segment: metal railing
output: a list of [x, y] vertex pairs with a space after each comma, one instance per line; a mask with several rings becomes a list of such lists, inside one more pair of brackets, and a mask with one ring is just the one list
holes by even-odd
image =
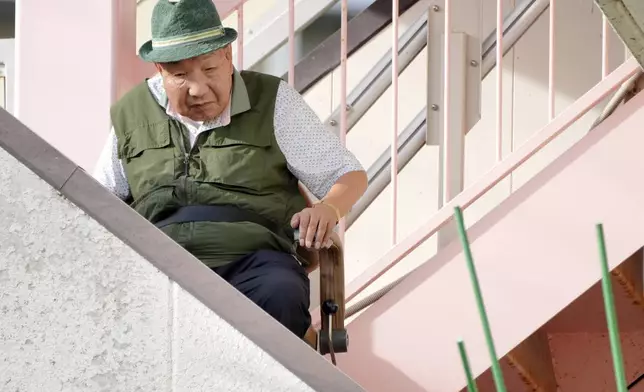
[[[381, 71], [389, 67], [391, 62], [391, 54], [387, 53], [354, 90], [349, 98], [349, 102], [354, 102], [348, 115], [350, 120], [349, 127], [353, 126], [364, 114], [391, 83], [390, 75]], [[503, 28], [506, 44], [503, 48], [504, 55], [510, 50], [548, 7], [549, 0], [527, 0], [515, 8], [504, 21]], [[362, 198], [358, 201], [347, 217], [347, 229], [353, 224], [389, 184], [391, 179], [389, 173], [391, 161], [387, 156], [391, 154], [389, 146], [372, 165], [368, 170], [369, 186]], [[405, 166], [422, 148], [425, 144], [426, 122], [426, 108], [423, 108], [410, 123], [402, 134], [398, 149], [400, 160], [397, 170], [400, 172]], [[415, 22], [401, 39], [405, 46], [399, 53], [405, 66], [426, 46], [427, 21], [425, 15]], [[494, 68], [496, 64], [496, 29], [482, 43], [482, 61], [481, 78], [484, 79]], [[405, 53], [405, 48], [409, 48], [409, 53]], [[331, 122], [336, 114], [331, 115]]]
[[511, 153], [478, 181], [455, 197], [428, 220], [425, 224], [395, 246], [385, 255], [354, 280], [347, 287], [347, 302], [354, 298], [429, 238], [450, 221], [452, 211], [456, 206], [469, 207], [482, 196], [504, 179], [522, 164], [541, 150], [560, 134], [623, 84], [640, 72], [640, 67], [636, 60], [632, 58], [618, 68], [571, 105], [563, 113], [556, 117], [523, 145]]
[[[377, 100], [392, 84], [392, 55], [390, 49], [383, 56], [350, 93], [347, 98], [347, 105], [343, 110], [341, 106], [337, 107], [330, 116], [326, 119], [325, 123], [333, 127], [337, 126], [342, 111], [347, 112], [347, 133], [358, 122]], [[403, 72], [412, 61], [426, 46], [427, 26], [427, 17], [422, 14], [405, 32], [398, 41], [398, 67], [399, 73]]]

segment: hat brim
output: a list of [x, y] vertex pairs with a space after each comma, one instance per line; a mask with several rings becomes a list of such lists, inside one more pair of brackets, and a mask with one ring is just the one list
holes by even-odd
[[235, 29], [229, 28], [224, 28], [225, 35], [204, 41], [196, 42], [174, 47], [158, 48], [154, 49], [151, 40], [142, 45], [139, 50], [139, 56], [145, 61], [149, 62], [162, 63], [175, 62], [200, 56], [217, 50], [223, 48], [236, 40], [238, 35]]

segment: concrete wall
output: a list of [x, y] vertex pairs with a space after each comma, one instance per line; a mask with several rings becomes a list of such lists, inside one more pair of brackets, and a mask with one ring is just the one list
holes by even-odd
[[0, 316], [0, 390], [25, 392], [69, 390], [80, 391], [232, 391], [308, 391], [312, 390], [243, 335], [220, 318], [87, 215], [57, 193], [28, 169], [0, 148], [0, 219], [5, 229], [0, 231]]

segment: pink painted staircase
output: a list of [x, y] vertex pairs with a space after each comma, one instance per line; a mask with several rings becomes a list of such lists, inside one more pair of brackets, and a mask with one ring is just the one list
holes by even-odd
[[[644, 374], [644, 313], [642, 251], [644, 240], [644, 95], [640, 93], [495, 209], [471, 227], [468, 231], [493, 334], [509, 391], [582, 392], [616, 391], [599, 280], [601, 276], [594, 224], [604, 223], [628, 383]], [[349, 324], [351, 349], [338, 360], [340, 368], [369, 391], [446, 392], [465, 390], [465, 379], [456, 344], [461, 337], [466, 345], [474, 374], [478, 376], [479, 391], [495, 391], [489, 372], [490, 362], [460, 243], [455, 241], [415, 271], [400, 284]], [[644, 380], [630, 390], [644, 392]]]

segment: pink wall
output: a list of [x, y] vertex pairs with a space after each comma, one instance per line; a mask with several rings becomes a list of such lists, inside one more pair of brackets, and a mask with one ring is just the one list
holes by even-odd
[[120, 95], [149, 72], [150, 67], [142, 67], [144, 63], [136, 57], [135, 38], [135, 2], [126, 0], [68, 0], [60, 2], [32, 0], [17, 1], [16, 20], [16, 77], [15, 92], [17, 117], [46, 140], [87, 170], [91, 170], [102, 147], [110, 127], [109, 108], [114, 98]]
[[[644, 185], [639, 179], [644, 171], [644, 161], [640, 160], [644, 136], [641, 129], [644, 117], [644, 94], [640, 94], [475, 225], [470, 231], [473, 252], [499, 356], [504, 355], [595, 283], [600, 277], [594, 224], [604, 222], [607, 237], [609, 261], [613, 268], [644, 245], [644, 210], [640, 207], [644, 196]], [[407, 391], [455, 391], [464, 387], [464, 377], [455, 342], [462, 337], [467, 346], [474, 372], [479, 375], [490, 364], [460, 244], [452, 243], [349, 325], [352, 349], [340, 359], [341, 369], [371, 392], [388, 391], [393, 387]]]
[[111, 48], [112, 36], [112, 1], [100, 0], [78, 0], [56, 1], [22, 0], [16, 3], [16, 78], [15, 85], [16, 103], [15, 112], [18, 118], [42, 137], [78, 163], [88, 168], [97, 155], [109, 127], [109, 114], [107, 110], [111, 101], [112, 87], [110, 82], [113, 56]]
[[113, 62], [112, 78], [113, 84], [113, 100], [116, 101], [126, 93], [131, 88], [146, 78], [154, 74], [155, 70], [154, 66], [141, 60], [138, 56], [138, 48], [136, 45], [136, 6], [133, 1], [125, 0], [115, 0], [113, 3], [114, 34], [113, 35], [113, 51], [114, 55]]

